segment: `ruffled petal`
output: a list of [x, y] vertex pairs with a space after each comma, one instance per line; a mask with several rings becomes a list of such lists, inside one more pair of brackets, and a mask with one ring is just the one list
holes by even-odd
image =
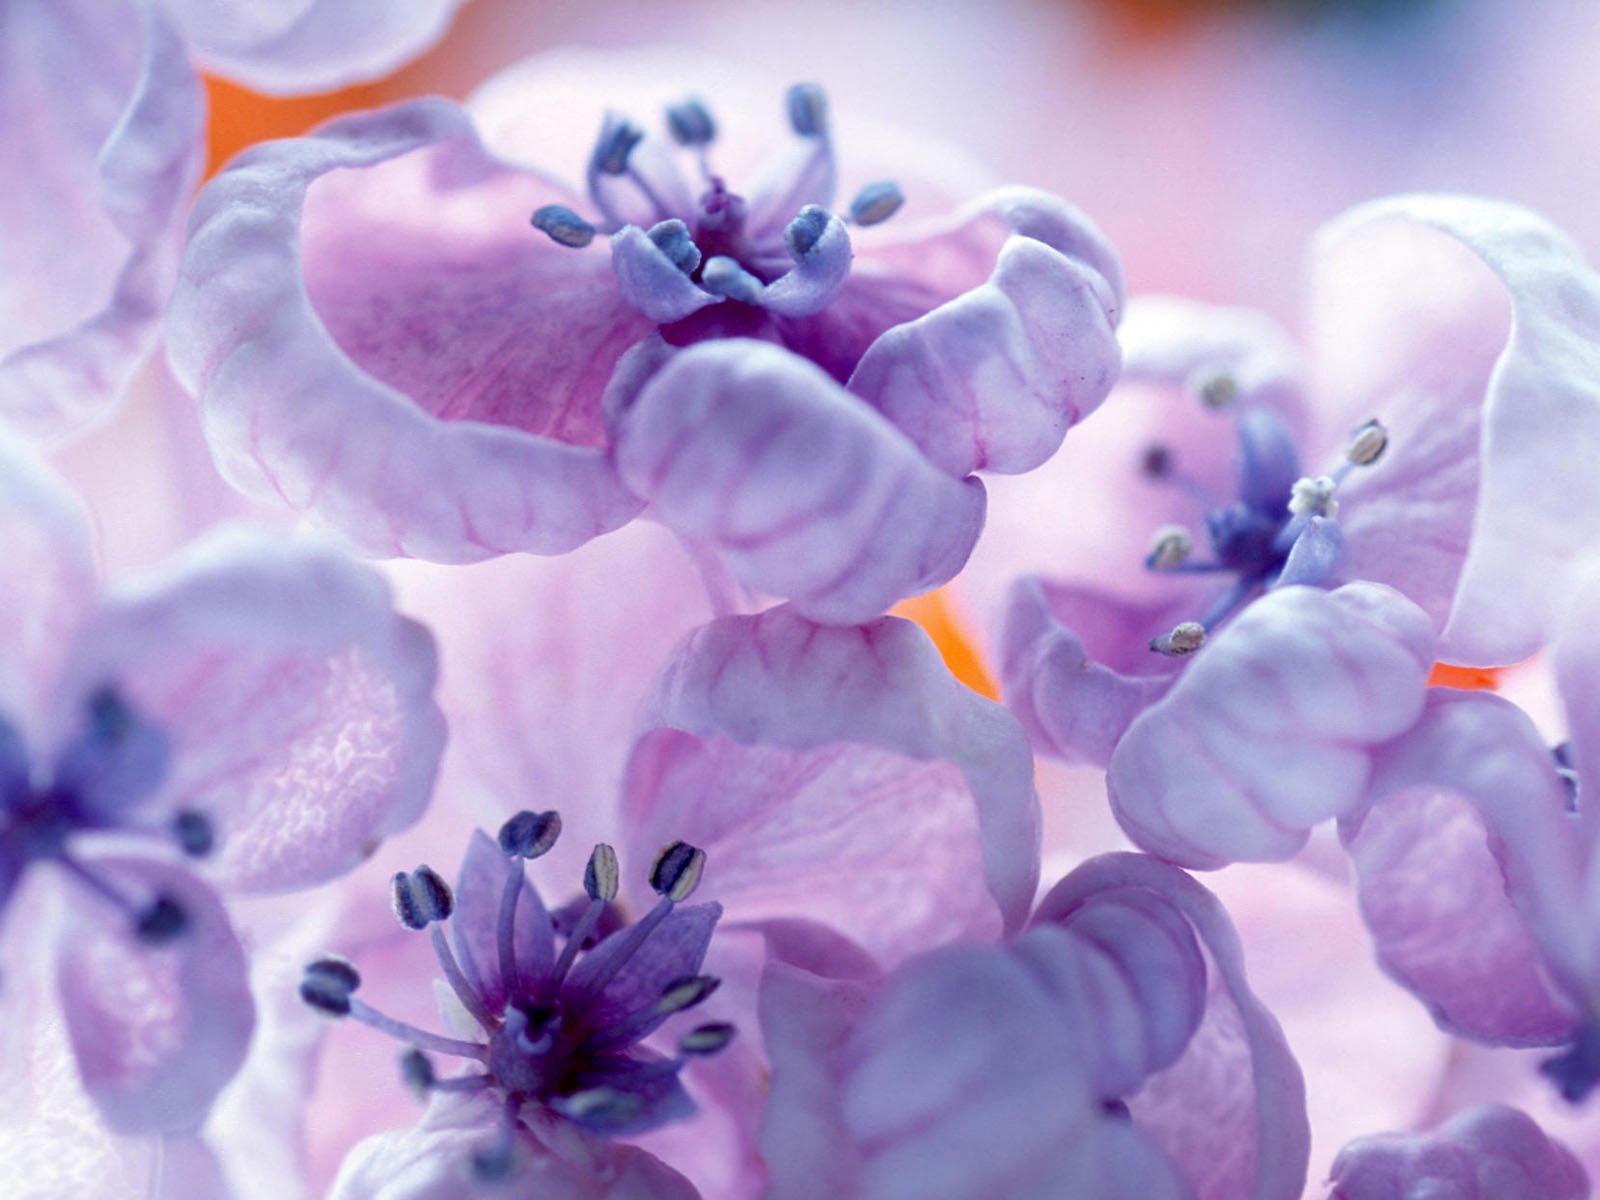
[[108, 413], [151, 343], [175, 272], [183, 218], [203, 161], [204, 96], [181, 43], [157, 4], [74, 0], [23, 0], [6, 6], [0, 29], [0, 108], [27, 118], [8, 120], [0, 131], [0, 159], [18, 182], [0, 196], [0, 319], [0, 415], [33, 438], [58, 438]]
[[763, 287], [755, 302], [768, 311], [785, 317], [804, 317], [824, 310], [838, 297], [850, 273], [853, 257], [852, 241], [844, 223], [839, 217], [814, 210], [802, 210], [799, 220], [821, 221], [821, 229], [809, 235], [809, 244], [802, 247], [790, 241], [789, 248], [793, 266], [771, 283]]
[[0, 560], [8, 564], [0, 576], [0, 626], [8, 632], [0, 642], [0, 713], [29, 739], [40, 740], [45, 732], [37, 726], [62, 660], [80, 624], [95, 602], [98, 589], [91, 555], [87, 515], [79, 501], [60, 480], [11, 438], [0, 434]]
[[354, 0], [162, 0], [202, 67], [269, 94], [284, 95], [327, 91], [382, 77], [429, 48], [443, 35], [461, 0]]
[[[1450, 662], [1509, 663], [1528, 657], [1548, 630], [1553, 604], [1548, 580], [1579, 551], [1600, 539], [1600, 513], [1573, 501], [1590, 487], [1593, 466], [1585, 448], [1600, 442], [1600, 282], [1568, 239], [1538, 217], [1508, 204], [1450, 196], [1410, 196], [1359, 207], [1324, 233], [1325, 246], [1374, 232], [1391, 233], [1396, 219], [1431, 228], [1465, 245], [1496, 276], [1511, 300], [1510, 338], [1498, 346], [1504, 327], [1486, 319], [1481, 308], [1453, 300], [1468, 316], [1450, 338], [1422, 343], [1443, 361], [1420, 363], [1423, 378], [1440, 375], [1460, 359], [1471, 365], [1498, 351], [1481, 391], [1481, 457], [1472, 535], [1445, 631], [1444, 646]], [[1466, 447], [1469, 433], [1464, 419], [1437, 440]], [[1443, 279], [1445, 300], [1458, 295], [1459, 270]], [[1411, 339], [1414, 322], [1409, 312], [1393, 329]], [[1469, 488], [1464, 476], [1447, 489], [1451, 497], [1463, 496]], [[1452, 471], [1464, 471], [1461, 454], [1451, 451]], [[1444, 399], [1473, 403], [1446, 392]]]
[[[1151, 635], [1172, 627], [1182, 610], [1170, 603], [1143, 605], [1036, 578], [1025, 578], [1014, 583], [1003, 625], [1000, 674], [1007, 707], [1019, 718], [1037, 750], [1055, 757], [1104, 767], [1131, 721], [1167, 692], [1179, 672], [1178, 661], [1148, 649]], [[1090, 638], [1099, 654], [1092, 654], [1084, 639]]]
[[186, 928], [162, 947], [147, 946], [133, 937], [125, 916], [82, 888], [69, 888], [68, 924], [60, 946], [57, 973], [62, 1009], [84, 1084], [110, 1127], [124, 1133], [183, 1131], [199, 1126], [217, 1093], [240, 1068], [255, 1023], [244, 951], [213, 891], [186, 871], [147, 860], [95, 859], [91, 868], [138, 897], [165, 895], [176, 901], [187, 919]]
[[1549, 1138], [1524, 1112], [1496, 1104], [1484, 1104], [1459, 1114], [1430, 1134], [1383, 1134], [1360, 1138], [1343, 1149], [1331, 1168], [1329, 1200], [1384, 1200], [1404, 1196], [1461, 1196], [1481, 1200], [1580, 1200], [1589, 1195], [1589, 1181], [1581, 1165], [1566, 1148]]
[[938, 467], [955, 476], [982, 469], [1018, 474], [1038, 466], [1056, 451], [1068, 429], [1100, 405], [1116, 378], [1121, 357], [1114, 331], [1121, 304], [1119, 278], [1099, 254], [1102, 244], [1091, 227], [1075, 224], [1076, 214], [1042, 194], [1024, 193], [989, 199], [992, 211], [1017, 230], [1000, 248], [991, 277], [915, 320], [889, 329], [871, 345], [851, 376], [848, 387], [899, 426]]
[[58, 711], [74, 722], [86, 697], [108, 685], [169, 738], [173, 749], [168, 782], [153, 804], [199, 811], [215, 826], [217, 849], [201, 869], [225, 886], [257, 890], [306, 886], [342, 873], [370, 852], [373, 842], [414, 822], [427, 800], [442, 748], [444, 725], [432, 698], [436, 669], [432, 640], [422, 627], [395, 614], [381, 578], [329, 548], [289, 543], [239, 527], [212, 534], [153, 577], [103, 607], [76, 646]]
[[312, 137], [260, 146], [238, 159], [201, 194], [171, 315], [168, 351], [181, 382], [200, 398], [206, 431], [224, 476], [250, 495], [280, 500], [340, 529], [366, 550], [462, 562], [516, 549], [556, 554], [623, 523], [642, 507], [618, 481], [608, 459], [599, 401], [616, 360], [651, 325], [623, 302], [604, 249], [572, 250], [527, 227], [528, 212], [568, 193], [542, 177], [503, 166], [483, 151], [458, 107], [432, 99], [342, 119]]
[[611, 238], [612, 264], [623, 301], [651, 321], [664, 324], [679, 321], [707, 306], [718, 302], [719, 298], [699, 286], [637, 225], [627, 225]]
[[1178, 1062], [1151, 1078], [1128, 1102], [1136, 1128], [1147, 1134], [1176, 1165], [1198, 1200], [1282, 1200], [1302, 1194], [1310, 1145], [1304, 1080], [1276, 1020], [1253, 993], [1245, 976], [1242, 945], [1230, 919], [1214, 896], [1185, 874], [1142, 855], [1110, 854], [1089, 861], [1052, 889], [1040, 903], [1035, 922], [1065, 922], [1102, 896], [1117, 898], [1144, 892], [1146, 905], [1164, 906], [1188, 921], [1207, 956], [1209, 981], [1205, 1016]]
[[963, 687], [948, 672], [924, 633], [911, 623], [888, 617], [856, 629], [821, 627], [782, 607], [752, 618], [723, 618], [695, 633], [668, 666], [641, 723], [646, 731], [631, 759], [623, 812], [641, 847], [680, 837], [707, 850], [704, 893], [724, 901], [732, 922], [807, 913], [892, 962], [934, 942], [1017, 927], [1025, 916], [1037, 882], [1039, 817], [1027, 741], [1009, 714]]
[[984, 490], [976, 479], [953, 479], [931, 466], [905, 437], [805, 360], [765, 343], [731, 340], [693, 346], [674, 357], [647, 383], [617, 421], [616, 462], [623, 480], [672, 527], [717, 549], [734, 574], [749, 586], [786, 598], [815, 619], [841, 624], [870, 619], [899, 599], [948, 581], [963, 565], [983, 524]]
[[1371, 748], [1403, 732], [1421, 713], [1435, 643], [1424, 614], [1405, 598], [1380, 585], [1352, 584], [1331, 593], [1305, 588], [1281, 588], [1252, 603], [1225, 630], [1199, 651], [1167, 696], [1132, 723], [1111, 758], [1107, 783], [1116, 818], [1139, 846], [1181, 865], [1211, 869], [1233, 861], [1271, 861], [1289, 858], [1303, 846], [1314, 824], [1355, 810], [1367, 800]]

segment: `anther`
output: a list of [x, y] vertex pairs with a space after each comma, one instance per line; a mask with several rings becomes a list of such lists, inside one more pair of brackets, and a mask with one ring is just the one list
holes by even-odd
[[1191, 385], [1196, 395], [1205, 408], [1215, 411], [1230, 407], [1238, 398], [1240, 390], [1237, 380], [1228, 372], [1214, 372], [1194, 381]]
[[329, 1016], [342, 1017], [349, 1015], [351, 1008], [351, 996], [360, 986], [361, 978], [353, 964], [339, 957], [329, 956], [310, 963], [305, 968], [299, 990], [302, 1001], [312, 1008]]
[[541, 206], [531, 215], [531, 225], [559, 244], [571, 248], [583, 248], [591, 243], [597, 232], [596, 227], [585, 220], [571, 208], [557, 204]]
[[509, 856], [532, 860], [542, 856], [552, 848], [558, 839], [562, 826], [559, 813], [552, 811], [537, 813], [523, 811], [516, 814], [501, 827], [497, 838], [501, 851]]
[[850, 219], [856, 225], [865, 227], [879, 224], [893, 216], [904, 204], [904, 195], [897, 183], [891, 180], [887, 180], [865, 185], [851, 203], [849, 210]]
[[184, 934], [189, 929], [189, 919], [187, 913], [177, 901], [168, 895], [162, 894], [149, 904], [136, 918], [135, 931], [139, 940], [150, 946], [159, 946], [167, 944]]
[[596, 151], [595, 164], [600, 172], [619, 177], [627, 172], [632, 151], [644, 137], [643, 131], [630, 120], [622, 119], [603, 135], [604, 139]]
[[399, 872], [393, 876], [391, 886], [391, 899], [393, 910], [403, 926], [413, 930], [422, 930], [434, 922], [448, 920], [453, 910], [453, 895], [447, 883], [430, 867], [422, 865], [411, 873]]
[[1166, 446], [1157, 444], [1147, 447], [1141, 455], [1140, 468], [1142, 474], [1151, 479], [1165, 479], [1172, 471], [1172, 453]]
[[1303, 477], [1292, 485], [1288, 509], [1293, 516], [1319, 516], [1327, 518], [1336, 517], [1339, 505], [1335, 497], [1336, 487], [1335, 480], [1327, 476], [1320, 476], [1315, 478]]
[[184, 854], [193, 857], [204, 857], [212, 852], [215, 840], [213, 827], [209, 819], [203, 814], [193, 810], [182, 810], [175, 815], [172, 821], [172, 830]]
[[658, 223], [647, 232], [647, 236], [678, 269], [687, 275], [691, 274], [700, 266], [702, 259], [701, 252], [694, 242], [685, 222], [676, 217]]
[[658, 853], [650, 869], [649, 882], [654, 891], [674, 901], [687, 899], [697, 886], [703, 872], [706, 857], [704, 851], [682, 841], [674, 841], [663, 847]]
[[720, 985], [720, 979], [713, 976], [692, 976], [673, 981], [664, 990], [655, 1007], [657, 1013], [663, 1015], [679, 1012], [698, 1005], [715, 992]]
[[1198, 622], [1190, 622], [1178, 623], [1170, 633], [1153, 639], [1150, 643], [1151, 650], [1171, 656], [1182, 657], [1193, 654], [1205, 644], [1207, 636], [1204, 626]]
[[753, 304], [758, 301], [762, 288], [760, 280], [746, 270], [732, 257], [719, 255], [708, 260], [700, 278], [701, 286], [708, 291], [734, 301]]
[[634, 1094], [602, 1086], [587, 1089], [552, 1099], [551, 1106], [563, 1115], [581, 1124], [602, 1127], [621, 1125], [637, 1117], [643, 1105], [642, 1098]]
[[707, 145], [714, 140], [716, 132], [715, 122], [703, 102], [694, 97], [690, 97], [667, 107], [666, 114], [669, 130], [674, 140], [681, 146], [694, 147]]
[[811, 251], [827, 228], [832, 217], [827, 210], [818, 205], [812, 204], [804, 206], [785, 228], [784, 236], [786, 246], [792, 258], [798, 261]]
[[507, 1141], [493, 1145], [475, 1148], [470, 1157], [470, 1172], [477, 1182], [490, 1184], [503, 1182], [510, 1177], [514, 1165], [512, 1145]]
[[812, 83], [791, 85], [786, 95], [786, 106], [790, 124], [796, 133], [804, 137], [821, 137], [827, 134], [827, 111], [825, 94], [820, 86]]
[[1353, 465], [1364, 466], [1374, 462], [1385, 452], [1388, 441], [1386, 428], [1378, 420], [1374, 419], [1366, 422], [1355, 431], [1346, 450], [1346, 460]]
[[1188, 561], [1193, 549], [1193, 539], [1189, 530], [1181, 526], [1169, 525], [1157, 529], [1152, 546], [1145, 560], [1145, 566], [1150, 569], [1161, 571], [1175, 570]]
[[606, 843], [596, 844], [586, 865], [584, 879], [584, 890], [591, 900], [613, 901], [618, 893], [620, 871], [614, 849]]
[[420, 1099], [425, 1099], [437, 1082], [437, 1077], [431, 1058], [419, 1049], [412, 1047], [402, 1054], [400, 1059], [402, 1079], [409, 1089], [413, 1091]]
[[733, 1039], [736, 1034], [736, 1029], [732, 1024], [724, 1022], [712, 1022], [698, 1026], [680, 1039], [678, 1043], [679, 1053], [689, 1056], [706, 1056], [716, 1054], [725, 1048]]

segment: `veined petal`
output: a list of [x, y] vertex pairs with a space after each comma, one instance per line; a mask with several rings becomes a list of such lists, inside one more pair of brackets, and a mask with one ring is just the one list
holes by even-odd
[[646, 732], [633, 753], [624, 810], [641, 845], [680, 836], [707, 850], [705, 893], [724, 901], [733, 922], [791, 915], [801, 902], [809, 917], [836, 928], [879, 955], [894, 961], [930, 942], [1020, 925], [1037, 882], [1039, 818], [1026, 739], [1009, 714], [963, 687], [947, 671], [927, 636], [911, 623], [888, 617], [858, 628], [821, 627], [785, 607], [754, 617], [723, 618], [695, 632], [668, 666], [640, 723]]
[[202, 67], [269, 94], [284, 95], [327, 91], [384, 76], [430, 47], [445, 31], [461, 0], [355, 0], [162, 0]]
[[1484, 1200], [1580, 1200], [1589, 1195], [1589, 1182], [1581, 1165], [1565, 1147], [1549, 1138], [1524, 1112], [1497, 1104], [1484, 1104], [1460, 1113], [1435, 1132], [1424, 1134], [1382, 1134], [1364, 1137], [1346, 1146], [1332, 1165], [1330, 1200], [1385, 1200], [1397, 1196], [1458, 1195]]
[[0, 560], [8, 565], [0, 575], [0, 626], [8, 632], [0, 642], [0, 715], [41, 745], [46, 732], [38, 727], [48, 694], [72, 638], [95, 602], [98, 589], [91, 554], [87, 516], [82, 505], [58, 478], [9, 436], [0, 435]]
[[1178, 870], [1139, 854], [1108, 854], [1089, 861], [1050, 890], [1035, 913], [1035, 923], [1066, 921], [1100, 896], [1115, 898], [1144, 891], [1150, 904], [1165, 906], [1188, 922], [1206, 955], [1209, 980], [1205, 1016], [1178, 1062], [1151, 1078], [1129, 1102], [1136, 1128], [1150, 1137], [1177, 1167], [1198, 1200], [1282, 1200], [1300, 1195], [1305, 1182], [1309, 1143], [1304, 1080], [1276, 1020], [1254, 994], [1245, 976], [1242, 945], [1226, 911], [1211, 893]]
[[598, 407], [616, 358], [650, 326], [622, 301], [603, 248], [573, 251], [527, 228], [527, 213], [568, 193], [539, 176], [501, 165], [483, 150], [458, 107], [433, 99], [345, 118], [306, 138], [257, 146], [211, 183], [197, 203], [185, 265], [169, 318], [169, 351], [179, 379], [201, 399], [203, 421], [223, 474], [248, 494], [280, 500], [338, 528], [367, 550], [462, 562], [516, 549], [560, 553], [631, 518], [641, 505], [615, 478]]
[[791, 600], [815, 619], [841, 623], [869, 619], [902, 597], [928, 590], [960, 570], [981, 527], [985, 493], [976, 479], [952, 479], [929, 464], [906, 438], [807, 361], [768, 344], [734, 339], [696, 345], [672, 358], [616, 420], [617, 466], [622, 477], [674, 529], [715, 546], [738, 579], [753, 587]]
[[15, 116], [0, 129], [0, 159], [17, 178], [0, 202], [0, 385], [0, 416], [32, 438], [59, 438], [108, 413], [152, 342], [177, 263], [184, 214], [203, 159], [204, 97], [177, 35], [158, 3], [95, 0], [18, 0], [0, 14], [0, 108]]
[[171, 740], [170, 777], [153, 804], [197, 810], [214, 823], [218, 846], [203, 869], [225, 886], [254, 889], [306, 886], [347, 870], [370, 851], [372, 841], [410, 825], [427, 801], [442, 745], [444, 725], [432, 698], [436, 669], [432, 640], [422, 627], [395, 614], [381, 578], [329, 548], [296, 544], [237, 528], [211, 534], [158, 574], [104, 606], [75, 647], [58, 711], [75, 720], [85, 697], [107, 684]]
[[202, 1121], [216, 1095], [242, 1064], [255, 1019], [244, 952], [214, 892], [187, 871], [148, 860], [94, 859], [92, 866], [120, 885], [174, 898], [187, 918], [186, 929], [163, 946], [151, 947], [132, 937], [124, 915], [84, 889], [68, 888], [68, 925], [61, 940], [57, 971], [62, 1008], [84, 1083], [110, 1127], [126, 1134], [191, 1130]]
[[1040, 229], [1017, 215], [1018, 205], [997, 205], [997, 211], [1022, 225], [1000, 248], [989, 278], [915, 320], [890, 328], [867, 349], [847, 385], [908, 434], [936, 465], [956, 476], [980, 469], [1020, 474], [1043, 463], [1059, 446], [1068, 429], [1099, 406], [1115, 381], [1121, 357], [1113, 328], [1120, 312], [1119, 277], [1104, 274], [1115, 265], [1095, 254], [1087, 259], [1076, 255], [1101, 248], [1086, 236], [1093, 230], [1055, 229], [1067, 219], [1049, 210], [1050, 224]]
[[[1600, 281], [1567, 238], [1535, 215], [1509, 204], [1452, 196], [1409, 196], [1359, 207], [1323, 233], [1325, 248], [1370, 231], [1392, 234], [1396, 220], [1429, 228], [1461, 243], [1497, 277], [1510, 299], [1511, 327], [1481, 390], [1481, 454], [1471, 540], [1445, 630], [1444, 643], [1450, 662], [1507, 663], [1527, 657], [1547, 634], [1552, 616], [1550, 579], [1575, 553], [1600, 539], [1600, 511], [1572, 502], [1592, 484], [1592, 464], [1584, 448], [1600, 441]], [[1464, 343], [1469, 365], [1494, 352], [1503, 327], [1486, 323], [1481, 309], [1466, 305], [1466, 320], [1443, 345], [1442, 354], [1461, 356]], [[1435, 376], [1450, 366], [1448, 360], [1424, 365]], [[1450, 494], [1465, 494], [1464, 479]], [[1467, 432], [1450, 435], [1465, 445]]]
[[1197, 654], [1166, 696], [1132, 723], [1111, 757], [1107, 785], [1118, 820], [1138, 845], [1184, 866], [1211, 868], [1235, 861], [1273, 861], [1289, 858], [1304, 844], [1312, 825], [1357, 810], [1367, 799], [1372, 749], [1407, 729], [1421, 713], [1435, 641], [1422, 611], [1380, 584], [1350, 584], [1333, 593], [1294, 587], [1277, 590], [1253, 602]]

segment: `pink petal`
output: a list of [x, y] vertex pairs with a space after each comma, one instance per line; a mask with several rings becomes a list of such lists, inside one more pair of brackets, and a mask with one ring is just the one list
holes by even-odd
[[151, 344], [176, 267], [182, 219], [203, 158], [204, 97], [182, 46], [157, 5], [74, 0], [26, 0], [8, 5], [0, 24], [0, 106], [13, 116], [0, 132], [0, 159], [18, 182], [0, 196], [0, 355], [0, 408], [8, 422], [33, 437], [57, 438], [107, 414]]
[[784, 607], [753, 618], [723, 618], [696, 632], [669, 665], [642, 722], [647, 731], [631, 759], [623, 809], [641, 847], [679, 837], [707, 849], [706, 894], [724, 901], [732, 921], [803, 913], [893, 960], [936, 940], [1020, 925], [1037, 885], [1039, 818], [1027, 743], [1012, 717], [953, 680], [920, 628], [890, 617], [853, 629], [818, 626]]
[[617, 423], [617, 466], [622, 477], [672, 528], [715, 546], [734, 574], [748, 585], [789, 599], [814, 618], [839, 624], [868, 619], [902, 598], [939, 585], [960, 570], [981, 527], [985, 493], [976, 479], [953, 479], [928, 464], [906, 438], [807, 361], [768, 344], [734, 339], [696, 345], [675, 356], [648, 382]]
[[368, 550], [461, 562], [515, 549], [559, 553], [628, 520], [641, 506], [619, 483], [607, 459], [598, 403], [617, 356], [649, 326], [621, 302], [605, 253], [562, 248], [526, 225], [533, 208], [567, 194], [544, 178], [507, 167], [486, 155], [459, 109], [442, 101], [422, 101], [335, 121], [314, 137], [258, 146], [215, 180], [198, 201], [186, 262], [170, 316], [172, 362], [181, 381], [200, 398], [206, 431], [225, 477], [252, 496], [277, 498], [341, 530]]
[[1199, 651], [1165, 697], [1133, 722], [1111, 758], [1107, 784], [1117, 818], [1138, 845], [1182, 865], [1211, 868], [1235, 861], [1274, 861], [1289, 858], [1304, 844], [1313, 825], [1356, 810], [1367, 798], [1371, 748], [1401, 733], [1421, 714], [1434, 640], [1423, 613], [1405, 598], [1377, 584], [1350, 584], [1334, 592], [1298, 587], [1279, 589], [1254, 602]]
[[430, 47], [445, 31], [461, 0], [291, 0], [164, 0], [202, 66], [261, 92], [278, 95], [328, 91], [384, 76]]
[[432, 641], [423, 628], [395, 614], [381, 578], [329, 548], [289, 544], [263, 534], [234, 529], [210, 535], [158, 575], [104, 607], [76, 648], [59, 712], [77, 714], [84, 695], [107, 683], [169, 736], [173, 750], [171, 773], [158, 803], [199, 810], [217, 826], [218, 849], [204, 869], [229, 888], [268, 889], [307, 886], [341, 873], [370, 853], [374, 841], [413, 823], [428, 798], [442, 745], [443, 723], [432, 698], [436, 667]]
[[244, 952], [212, 890], [186, 871], [142, 859], [95, 859], [90, 866], [136, 897], [170, 894], [188, 917], [188, 927], [163, 947], [149, 947], [131, 935], [126, 916], [80, 887], [69, 888], [69, 923], [61, 942], [57, 971], [62, 1007], [83, 1082], [110, 1127], [122, 1132], [182, 1131], [200, 1124], [218, 1092], [241, 1066], [254, 1024], [254, 1004], [249, 990]]

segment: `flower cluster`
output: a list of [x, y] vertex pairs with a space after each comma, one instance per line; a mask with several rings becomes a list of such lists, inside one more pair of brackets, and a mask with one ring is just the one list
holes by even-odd
[[[202, 106], [195, 63], [272, 90], [308, 90], [382, 71], [429, 41], [454, 4], [309, 1], [288, 18], [196, 0], [18, 1], [0, 25], [13, 88], [67, 131], [40, 186], [7, 195], [20, 250], [0, 261], [11, 321], [0, 370], [0, 856], [0, 1056], [14, 1076], [0, 1135], [24, 1196], [570, 1197], [574, 1200], [1027, 1200], [1382, 1200], [1400, 1195], [1579, 1200], [1600, 1164], [1600, 805], [1600, 503], [1600, 274], [1545, 220], [1502, 201], [1428, 194], [1371, 202], [1326, 227], [1314, 249], [1307, 354], [1266, 315], [1173, 297], [1127, 297], [1118, 256], [1088, 217], [1048, 192], [1013, 186], [958, 195], [905, 165], [855, 176], [850, 127], [817, 83], [723, 98], [698, 78], [617, 78], [617, 103], [581, 127], [570, 75], [537, 62], [513, 68], [469, 102], [410, 100], [247, 149], [195, 194]], [[112, 411], [155, 338], [194, 408], [173, 409], [238, 491], [320, 527], [294, 536], [225, 523], [153, 569], [99, 586], [93, 524], [67, 482], [18, 438], [59, 438]], [[583, 163], [578, 187], [535, 162], [553, 135]], [[466, 845], [453, 885], [426, 863]], [[32, 132], [4, 124], [0, 147], [30, 153]]]

